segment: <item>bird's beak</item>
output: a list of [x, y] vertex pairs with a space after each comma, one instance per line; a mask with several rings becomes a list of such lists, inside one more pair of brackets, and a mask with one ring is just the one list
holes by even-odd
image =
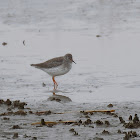
[[71, 61], [74, 62], [76, 64], [74, 60]]

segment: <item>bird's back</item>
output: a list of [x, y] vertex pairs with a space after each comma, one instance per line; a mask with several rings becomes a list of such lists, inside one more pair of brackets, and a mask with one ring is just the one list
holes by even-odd
[[35, 64], [31, 64], [31, 66], [33, 66], [37, 68], [39, 68], [42, 69], [40, 68], [45, 69], [54, 68], [59, 66], [63, 64], [63, 62], [64, 58], [62, 57], [56, 57], [58, 58], [54, 58], [47, 61], [43, 63]]

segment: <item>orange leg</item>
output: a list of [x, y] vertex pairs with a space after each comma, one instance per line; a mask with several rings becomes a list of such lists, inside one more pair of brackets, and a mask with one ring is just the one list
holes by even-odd
[[54, 77], [53, 75], [52, 79], [54, 83], [54, 90], [57, 89], [58, 84], [57, 83], [54, 78]]

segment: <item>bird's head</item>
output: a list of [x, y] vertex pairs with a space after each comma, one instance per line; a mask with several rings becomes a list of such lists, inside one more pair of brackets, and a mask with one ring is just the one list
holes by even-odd
[[76, 64], [73, 59], [71, 54], [66, 54], [64, 57], [66, 61], [68, 61], [72, 63], [73, 62]]

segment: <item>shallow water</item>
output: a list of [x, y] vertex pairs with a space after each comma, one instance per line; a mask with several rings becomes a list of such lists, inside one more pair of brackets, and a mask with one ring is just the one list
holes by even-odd
[[[49, 110], [59, 111], [92, 109], [107, 109], [106, 104], [112, 102], [117, 104], [116, 111], [125, 116], [125, 114], [119, 112], [118, 107], [119, 109], [119, 103], [124, 105], [128, 103], [130, 107], [134, 103], [136, 107], [139, 103], [140, 91], [140, 69], [139, 62], [140, 58], [139, 54], [140, 50], [139, 44], [140, 32], [140, 0], [88, 0], [84, 1], [80, 0], [76, 1], [70, 0], [63, 0], [59, 1], [53, 0], [42, 0], [41, 2], [38, 0], [20, 0], [0, 0], [0, 43], [6, 42], [9, 43], [5, 46], [0, 45], [0, 60], [1, 64], [0, 69], [0, 98], [4, 99], [19, 100], [27, 102], [28, 106], [36, 110]], [[59, 92], [57, 94], [66, 96], [72, 100], [72, 102], [67, 104], [62, 103], [48, 102], [47, 99], [52, 96], [53, 84], [51, 77], [42, 71], [31, 67], [30, 64], [43, 62], [53, 57], [65, 55], [67, 53], [72, 53], [74, 61], [78, 64], [73, 64], [72, 70], [67, 74], [56, 78]], [[65, 139], [58, 127], [52, 130], [58, 133], [59, 133], [59, 139]], [[88, 130], [84, 132], [81, 138], [89, 139], [90, 135], [86, 137]], [[77, 119], [78, 117], [72, 115], [72, 118], [68, 116], [62, 118], [64, 119]], [[51, 134], [48, 139], [54, 139], [58, 136]], [[32, 116], [28, 116], [26, 121], [32, 122]], [[40, 117], [34, 117], [34, 121], [42, 119]], [[32, 128], [34, 133], [38, 131], [30, 126], [28, 128]], [[42, 83], [46, 83], [46, 87], [42, 87]], [[137, 111], [137, 107], [134, 109], [133, 114]], [[42, 139], [46, 137], [46, 134], [43, 134]], [[48, 130], [47, 136], [52, 131]], [[124, 108], [123, 106], [120, 110], [123, 112]], [[99, 130], [97, 128], [95, 132], [92, 136]], [[102, 37], [96, 37], [96, 35], [100, 35]], [[116, 134], [116, 138], [121, 137]], [[71, 139], [71, 135], [69, 135], [68, 139]], [[58, 119], [55, 115], [54, 120]], [[111, 138], [115, 138], [114, 134]], [[47, 118], [46, 119], [51, 119], [51, 117]]]

